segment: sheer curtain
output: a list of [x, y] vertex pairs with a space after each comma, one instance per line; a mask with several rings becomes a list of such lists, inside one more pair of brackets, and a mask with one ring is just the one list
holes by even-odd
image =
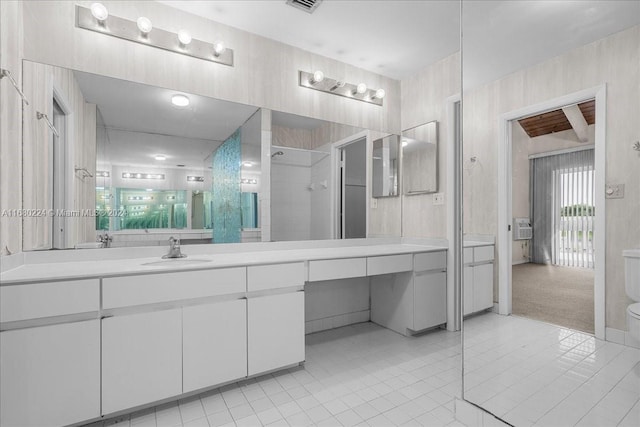
[[532, 253], [532, 261], [536, 263], [589, 268], [594, 268], [593, 239], [593, 226], [595, 213], [594, 200], [594, 148], [566, 153], [530, 158], [530, 181], [531, 213], [533, 230]]

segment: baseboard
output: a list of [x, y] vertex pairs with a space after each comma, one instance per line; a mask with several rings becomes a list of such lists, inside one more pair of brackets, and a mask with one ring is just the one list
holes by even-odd
[[611, 342], [635, 348], [640, 348], [640, 343], [635, 340], [627, 331], [606, 327], [605, 330], [605, 340]]
[[514, 265], [518, 265], [523, 264], [530, 263], [530, 260], [526, 259], [522, 259], [524, 260], [512, 261], [512, 266]]

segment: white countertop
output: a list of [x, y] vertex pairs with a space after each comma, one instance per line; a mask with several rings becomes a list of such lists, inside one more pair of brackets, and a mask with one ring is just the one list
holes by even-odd
[[[233, 253], [197, 254], [189, 255], [189, 245], [181, 248], [188, 256], [185, 260], [194, 259], [210, 261], [194, 264], [172, 265], [169, 259], [166, 265], [142, 265], [147, 263], [161, 261], [161, 257], [138, 257], [134, 258], [78, 261], [28, 263], [2, 273], [0, 279], [2, 285], [90, 278], [197, 270], [204, 270], [216, 268], [329, 259], [367, 257], [447, 250], [446, 246], [438, 246], [396, 243], [398, 244], [382, 244], [335, 247], [286, 249], [238, 252]], [[98, 249], [91, 252], [102, 251]]]

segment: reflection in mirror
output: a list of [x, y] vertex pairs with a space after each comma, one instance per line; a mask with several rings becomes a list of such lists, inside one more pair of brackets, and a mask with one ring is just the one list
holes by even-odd
[[372, 193], [373, 197], [378, 197], [398, 196], [399, 164], [400, 138], [398, 135], [392, 135], [378, 139], [373, 142]]
[[438, 128], [436, 120], [404, 131], [402, 134], [403, 184], [404, 195], [414, 195], [419, 194], [434, 193], [438, 191]]
[[[471, 1], [463, 3], [463, 166], [465, 255], [464, 263], [464, 344], [464, 398], [513, 425], [638, 425], [638, 365], [640, 353], [628, 347], [630, 330], [625, 310], [629, 302], [625, 294], [622, 252], [640, 242], [640, 228], [629, 224], [629, 212], [637, 210], [640, 178], [637, 158], [629, 148], [638, 134], [640, 39], [640, 3], [623, 1]], [[614, 200], [605, 199], [605, 182], [633, 185], [635, 195]], [[485, 243], [495, 241], [495, 251]]]
[[[337, 182], [335, 178], [336, 165], [332, 163], [331, 151], [334, 144], [362, 132], [361, 128], [279, 112], [272, 112], [271, 182], [271, 236], [274, 241], [306, 240], [311, 239], [316, 240], [336, 238], [334, 203], [332, 196], [337, 190]], [[365, 224], [367, 219], [360, 217], [360, 223]], [[366, 162], [364, 152], [361, 159]]]

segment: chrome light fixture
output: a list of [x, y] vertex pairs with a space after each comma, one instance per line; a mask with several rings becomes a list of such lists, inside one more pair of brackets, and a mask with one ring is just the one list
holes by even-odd
[[185, 29], [181, 29], [177, 33], [155, 28], [148, 17], [140, 17], [134, 21], [111, 15], [105, 6], [100, 3], [93, 3], [90, 8], [76, 5], [76, 27], [84, 29], [146, 45], [205, 60], [230, 66], [234, 66], [234, 52], [221, 41], [216, 41], [212, 43], [192, 38], [190, 33]]
[[299, 86], [349, 98], [381, 106], [383, 105], [383, 99], [386, 95], [385, 89], [380, 89], [375, 90], [369, 89], [365, 83], [353, 84], [347, 83], [343, 81], [326, 77], [323, 72], [319, 70], [312, 73], [300, 70], [299, 73]]

